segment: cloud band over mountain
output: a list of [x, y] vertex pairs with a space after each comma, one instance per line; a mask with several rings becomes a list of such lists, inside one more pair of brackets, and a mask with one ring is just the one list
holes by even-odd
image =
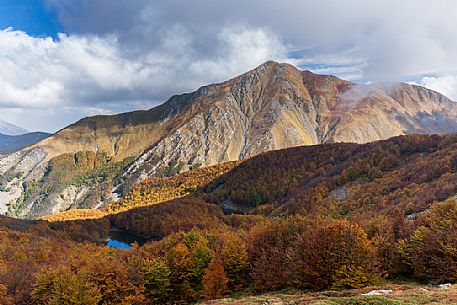
[[204, 84], [221, 81], [258, 65], [267, 60], [290, 62], [316, 72], [334, 74], [359, 82], [390, 80], [412, 81], [443, 92], [453, 99], [457, 99], [457, 58], [457, 37], [451, 32], [457, 11], [457, 2], [449, 0], [432, 3], [428, 1], [369, 1], [356, 0], [345, 2], [328, 0], [244, 1], [239, 0], [217, 3], [205, 0], [187, 1], [158, 1], [84, 0], [75, 5], [73, 1], [45, 0], [46, 8], [55, 14], [65, 33], [54, 37], [35, 37], [17, 29], [3, 29], [0, 33], [0, 58], [3, 64], [0, 70], [0, 106], [5, 118], [15, 123], [26, 121], [25, 128], [54, 131], [86, 115], [118, 112], [141, 108], [149, 108], [166, 100], [170, 95], [193, 90]]

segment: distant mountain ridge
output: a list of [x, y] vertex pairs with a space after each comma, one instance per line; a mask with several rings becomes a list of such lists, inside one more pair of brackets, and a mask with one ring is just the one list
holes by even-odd
[[[440, 134], [457, 132], [457, 104], [437, 92], [422, 87], [400, 83], [365, 85], [359, 85], [331, 76], [314, 74], [308, 71], [301, 71], [290, 65], [268, 62], [257, 68], [223, 83], [206, 86], [192, 93], [174, 96], [163, 104], [147, 111], [138, 111], [110, 116], [97, 116], [83, 119], [31, 147], [0, 159], [0, 174], [15, 177], [7, 182], [8, 192], [0, 192], [0, 210], [21, 217], [35, 217], [77, 207], [95, 208], [99, 207], [121, 195], [135, 184], [152, 175], [166, 176], [192, 168], [217, 164], [222, 162], [249, 158], [267, 151], [297, 146], [337, 142], [366, 143], [404, 134]], [[24, 182], [34, 186], [34, 191], [23, 198]]]
[[0, 134], [0, 153], [4, 153], [13, 152], [17, 151], [32, 145], [50, 136], [52, 134], [41, 132], [30, 132], [32, 133], [27, 133], [19, 135], [10, 135]]
[[0, 134], [9, 135], [19, 135], [24, 134], [29, 132], [29, 131], [23, 128], [7, 122], [0, 119]]

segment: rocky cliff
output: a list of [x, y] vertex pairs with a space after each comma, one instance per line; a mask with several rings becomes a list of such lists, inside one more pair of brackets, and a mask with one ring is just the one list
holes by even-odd
[[[457, 104], [436, 92], [417, 86], [395, 83], [387, 83], [371, 85], [356, 85], [333, 76], [317, 75], [307, 71], [301, 71], [290, 65], [268, 62], [253, 70], [226, 82], [203, 87], [193, 93], [175, 96], [162, 105], [147, 111], [140, 111], [111, 116], [98, 116], [84, 119], [25, 150], [3, 157], [0, 161], [0, 173], [5, 177], [0, 198], [0, 209], [21, 217], [42, 215], [74, 207], [98, 207], [132, 185], [151, 175], [168, 175], [191, 168], [216, 164], [221, 162], [248, 158], [266, 151], [296, 146], [333, 142], [352, 142], [363, 143], [384, 139], [401, 134], [420, 133], [452, 133], [457, 131]], [[92, 152], [103, 159], [102, 165], [83, 166], [78, 158], [67, 158], [71, 164], [59, 163], [61, 167], [76, 168], [77, 176], [72, 170], [64, 172], [71, 177], [58, 187], [36, 190], [56, 170], [59, 174], [55, 177], [62, 177], [62, 168], [49, 167], [51, 161], [63, 155], [73, 155], [77, 152]], [[89, 195], [93, 189], [104, 186], [96, 200]], [[107, 175], [104, 166], [121, 165]], [[80, 168], [90, 168], [90, 174], [81, 175]], [[74, 182], [84, 181], [91, 176], [90, 185]], [[71, 202], [64, 201], [70, 192]], [[59, 178], [51, 183], [64, 181]]]

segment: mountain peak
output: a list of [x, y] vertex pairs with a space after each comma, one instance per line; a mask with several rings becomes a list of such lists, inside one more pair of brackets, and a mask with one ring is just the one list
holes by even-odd
[[23, 128], [10, 123], [2, 120], [0, 118], [0, 133], [6, 135], [19, 135], [24, 134], [29, 132], [27, 130]]
[[[107, 194], [126, 189], [149, 176], [169, 174], [177, 171], [229, 161], [244, 159], [269, 151], [297, 146], [336, 142], [367, 143], [403, 134], [420, 133], [446, 133], [457, 132], [457, 104], [451, 102], [438, 93], [425, 89], [404, 84], [400, 86], [370, 85], [357, 85], [333, 76], [315, 74], [309, 71], [302, 71], [289, 64], [269, 61], [252, 70], [225, 82], [203, 87], [194, 92], [174, 96], [165, 103], [147, 111], [139, 111], [110, 116], [100, 116], [84, 119], [62, 130], [50, 137], [1, 161], [0, 174], [10, 170], [18, 171], [21, 181], [40, 179], [56, 161], [66, 160], [74, 165], [74, 160], [88, 160], [93, 157], [105, 156], [112, 162], [128, 162], [128, 166], [117, 172], [116, 185], [105, 184]], [[78, 198], [91, 198], [75, 204], [89, 207], [98, 206], [93, 197], [88, 197], [81, 193], [102, 185], [83, 186], [68, 184], [75, 179], [68, 179], [66, 184], [46, 195], [48, 205], [34, 205], [35, 197], [27, 198], [18, 215], [41, 215], [69, 208], [72, 201], [63, 199], [73, 194]], [[23, 190], [19, 189], [15, 193], [18, 201]], [[42, 193], [49, 190], [43, 185]], [[0, 195], [0, 210], [3, 203]]]
[[296, 67], [288, 63], [281, 63], [274, 61], [269, 60], [271, 61], [266, 61], [266, 62], [253, 69], [253, 70], [257, 72], [270, 71], [287, 71], [292, 72], [292, 71], [296, 72], [300, 72], [300, 70]]
[[255, 68], [255, 70], [263, 68], [276, 67], [282, 64], [280, 63], [275, 61], [269, 60], [267, 61]]
[[318, 74], [315, 73], [309, 70], [302, 70], [290, 63], [283, 63], [270, 60], [269, 60], [258, 66], [251, 71], [264, 71], [279, 70], [293, 72], [299, 72], [309, 77], [327, 78], [340, 79], [337, 77], [332, 75]]

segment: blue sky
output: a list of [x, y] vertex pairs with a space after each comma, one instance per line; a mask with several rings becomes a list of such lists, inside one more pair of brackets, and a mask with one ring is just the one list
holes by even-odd
[[47, 9], [42, 1], [38, 0], [0, 0], [0, 28], [4, 29], [5, 28], [11, 27], [15, 29], [24, 31], [33, 36], [54, 36], [59, 32], [63, 31], [63, 30], [56, 18], [56, 14]]
[[457, 100], [457, 34], [454, 23], [457, 18], [457, 1], [399, 0], [234, 0], [228, 1], [192, 0], [0, 0], [0, 118], [28, 129], [54, 132], [85, 116], [116, 113], [153, 107], [164, 102], [172, 95], [196, 90], [201, 86], [229, 79], [269, 60], [290, 63], [317, 73], [334, 75], [356, 82], [400, 81], [412, 82], [429, 87]]

